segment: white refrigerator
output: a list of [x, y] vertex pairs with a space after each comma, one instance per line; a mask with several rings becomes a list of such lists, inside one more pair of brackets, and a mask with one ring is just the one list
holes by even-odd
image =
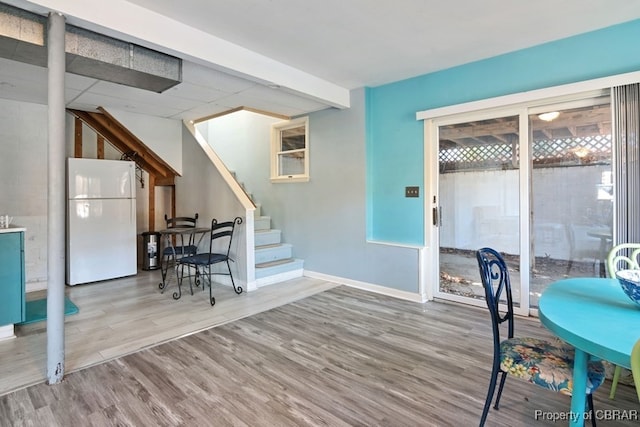
[[68, 198], [67, 219], [66, 281], [69, 286], [133, 275], [137, 274], [136, 237], [136, 194], [135, 163], [128, 161], [89, 159], [69, 158], [67, 165]]

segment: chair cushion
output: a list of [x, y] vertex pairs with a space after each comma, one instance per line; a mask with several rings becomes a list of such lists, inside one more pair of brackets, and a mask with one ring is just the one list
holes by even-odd
[[178, 260], [180, 264], [203, 265], [208, 265], [213, 264], [227, 260], [227, 256], [225, 254], [215, 253], [201, 253], [195, 255], [184, 257]]
[[[573, 381], [572, 377], [573, 373], [574, 350], [571, 346], [564, 344], [557, 345], [548, 341], [527, 337], [513, 338], [503, 341], [500, 346], [501, 356], [501, 370], [513, 376], [552, 390], [568, 395], [572, 394]], [[601, 361], [590, 361], [588, 367], [587, 389], [585, 393], [590, 394], [604, 382], [605, 370]]]

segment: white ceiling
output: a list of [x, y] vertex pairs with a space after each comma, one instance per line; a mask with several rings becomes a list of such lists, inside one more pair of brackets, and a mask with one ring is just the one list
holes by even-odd
[[[84, 0], [80, 2], [69, 0], [4, 0], [9, 4], [41, 14], [53, 10], [62, 12], [69, 23], [178, 56], [183, 58], [183, 83], [160, 94], [68, 74], [66, 96], [68, 107], [80, 109], [93, 109], [100, 106], [162, 117], [192, 120], [242, 106], [292, 116], [331, 107], [349, 107], [348, 90], [355, 88], [385, 84], [635, 19], [640, 18], [640, 0], [539, 0], [532, 2], [505, 0], [402, 0], [393, 2], [377, 0], [326, 0], [315, 2], [292, 0], [244, 0], [240, 1], [186, 0]], [[0, 58], [0, 97], [46, 104], [46, 69]]]

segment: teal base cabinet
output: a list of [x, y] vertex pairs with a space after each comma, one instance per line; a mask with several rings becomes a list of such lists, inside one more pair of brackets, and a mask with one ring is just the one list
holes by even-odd
[[10, 228], [6, 229], [0, 229], [0, 327], [25, 321], [25, 279], [24, 256], [24, 228]]

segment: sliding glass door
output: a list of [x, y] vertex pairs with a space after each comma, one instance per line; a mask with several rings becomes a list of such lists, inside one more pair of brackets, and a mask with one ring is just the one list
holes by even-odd
[[530, 307], [536, 307], [541, 293], [551, 282], [565, 277], [606, 276], [605, 258], [612, 245], [613, 227], [613, 201], [611, 111], [609, 97], [581, 101], [570, 106], [548, 106], [530, 110], [529, 119], [532, 148], [531, 157], [532, 171], [531, 178], [532, 188], [530, 296]]
[[509, 267], [516, 311], [523, 315], [536, 308], [540, 294], [549, 283], [566, 277], [579, 276], [598, 276], [606, 274], [604, 260], [612, 244], [613, 208], [611, 114], [609, 96], [587, 98], [535, 106], [520, 106], [494, 113], [488, 112], [431, 120], [424, 126], [427, 134], [428, 175], [432, 180], [429, 210], [431, 218], [427, 240], [437, 251], [432, 251], [434, 270], [430, 276], [435, 284], [433, 291], [435, 297], [484, 306], [484, 292], [479, 277], [475, 251], [482, 247], [492, 247], [503, 254]]
[[[519, 196], [519, 138], [519, 115], [511, 115], [438, 126], [438, 185], [439, 203], [437, 207], [438, 220], [436, 226], [439, 237], [439, 283], [437, 293], [458, 300], [483, 300], [484, 291], [478, 280], [478, 270], [475, 254], [476, 249], [487, 246], [498, 249], [515, 265], [519, 265], [519, 231], [520, 219]], [[518, 277], [511, 278], [515, 301], [519, 301], [520, 288]]]

